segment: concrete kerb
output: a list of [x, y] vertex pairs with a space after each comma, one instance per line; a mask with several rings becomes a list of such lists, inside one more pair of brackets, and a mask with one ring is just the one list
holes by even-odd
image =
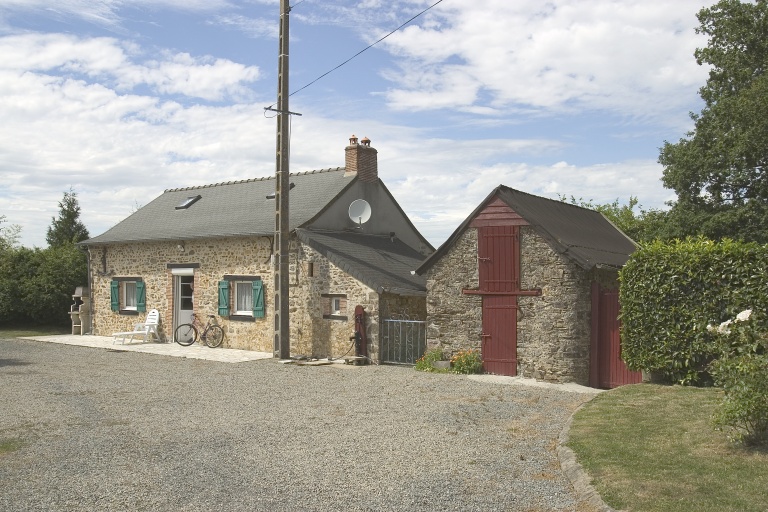
[[589, 401], [587, 401], [576, 409], [566, 422], [561, 432], [558, 440], [557, 453], [562, 470], [571, 483], [580, 502], [585, 503], [592, 510], [600, 512], [619, 512], [607, 505], [591, 483], [591, 478], [578, 462], [575, 453], [566, 445], [569, 439], [569, 434], [574, 415]]

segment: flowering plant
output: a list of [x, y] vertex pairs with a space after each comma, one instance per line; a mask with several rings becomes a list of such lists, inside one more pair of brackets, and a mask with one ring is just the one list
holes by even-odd
[[433, 363], [435, 362], [444, 360], [444, 355], [441, 348], [433, 348], [426, 351], [424, 355], [415, 362], [415, 369], [419, 371], [434, 372], [438, 371]]
[[731, 333], [730, 328], [731, 324], [739, 322], [746, 322], [750, 317], [752, 313], [752, 309], [748, 309], [741, 312], [737, 315], [735, 319], [730, 319], [725, 321], [721, 323], [717, 326], [711, 324], [707, 325], [707, 329], [709, 332], [727, 335]]
[[715, 424], [720, 428], [727, 427], [730, 431], [732, 439], [749, 444], [768, 444], [768, 364], [768, 336], [757, 324], [751, 309], [740, 312], [734, 319], [723, 322], [717, 326], [708, 325], [707, 330], [715, 336], [719, 354], [718, 358], [710, 364], [710, 370], [716, 385], [723, 387], [724, 399], [715, 415]]
[[482, 359], [479, 351], [471, 349], [469, 350], [461, 350], [451, 357], [451, 365], [453, 373], [466, 374], [476, 374], [482, 372]]

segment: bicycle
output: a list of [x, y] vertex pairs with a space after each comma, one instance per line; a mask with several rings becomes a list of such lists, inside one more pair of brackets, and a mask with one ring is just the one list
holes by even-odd
[[[192, 322], [179, 325], [174, 332], [174, 341], [180, 345], [187, 346], [197, 343], [198, 337], [210, 348], [215, 348], [222, 344], [224, 336], [224, 331], [220, 326], [214, 323], [215, 315], [208, 315], [208, 322], [204, 325], [201, 324], [196, 314], [192, 312]], [[202, 334], [198, 333], [202, 330]]]

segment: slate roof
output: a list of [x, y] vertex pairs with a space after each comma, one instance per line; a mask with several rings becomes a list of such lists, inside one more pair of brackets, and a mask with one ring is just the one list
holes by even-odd
[[421, 264], [424, 256], [396, 238], [392, 239], [387, 236], [348, 232], [326, 232], [297, 229], [298, 238], [347, 273], [379, 293], [386, 292], [402, 295], [419, 296], [426, 296], [426, 277], [410, 273]]
[[454, 232], [438, 250], [425, 260], [417, 270], [420, 275], [425, 272], [447, 251], [491, 200], [497, 196], [528, 223], [560, 253], [564, 255], [586, 270], [599, 267], [621, 268], [638, 246], [603, 215], [599, 212], [560, 201], [533, 195], [500, 185], [490, 194]]
[[[275, 230], [275, 200], [266, 198], [275, 191], [275, 177], [269, 177], [184, 188], [170, 189], [104, 233], [80, 243], [86, 245], [122, 242], [135, 242], [227, 237], [234, 236], [273, 235]], [[290, 183], [296, 185], [290, 189], [289, 198], [290, 211], [289, 226], [291, 230], [302, 225], [313, 218], [325, 208], [331, 200], [354, 181], [356, 175], [346, 176], [344, 168], [334, 168], [303, 173], [291, 174]], [[198, 195], [202, 197], [185, 209], [175, 209], [187, 199]]]

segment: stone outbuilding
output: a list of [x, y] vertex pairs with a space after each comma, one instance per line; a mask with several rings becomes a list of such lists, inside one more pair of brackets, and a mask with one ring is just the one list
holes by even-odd
[[612, 387], [624, 383], [639, 381], [640, 375], [627, 370], [620, 358], [618, 311], [618, 272], [637, 245], [600, 213], [564, 202], [542, 198], [501, 185], [494, 189], [438, 250], [424, 261], [416, 271], [427, 278], [427, 347], [441, 347], [447, 355], [468, 349], [480, 349], [485, 372], [511, 376], [517, 375], [555, 382], [572, 382], [595, 387]]
[[[80, 243], [88, 252], [93, 334], [110, 336], [113, 332], [129, 330], [152, 309], [160, 310], [160, 334], [169, 341], [177, 325], [190, 321], [192, 311], [204, 318], [212, 313], [225, 331], [224, 347], [273, 352], [276, 348], [273, 315], [276, 207], [274, 177], [168, 190], [101, 235]], [[375, 362], [380, 355], [380, 321], [396, 314], [425, 319], [425, 278], [410, 272], [435, 250], [413, 225], [378, 175], [377, 152], [366, 138], [360, 142], [353, 136], [345, 150], [345, 166], [290, 175], [290, 332], [291, 354], [318, 358], [340, 356], [349, 351], [355, 331], [355, 310], [359, 305], [365, 313], [364, 339], [367, 353]]]

